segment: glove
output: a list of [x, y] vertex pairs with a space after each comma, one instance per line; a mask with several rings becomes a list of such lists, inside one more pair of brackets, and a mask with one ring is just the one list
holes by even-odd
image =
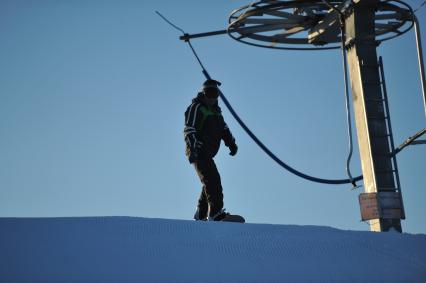
[[202, 147], [203, 143], [199, 141], [198, 140], [195, 144], [195, 146], [190, 152], [189, 158], [188, 159], [191, 164], [198, 161], [199, 153]]
[[229, 155], [234, 156], [237, 154], [238, 148], [238, 147], [234, 141], [229, 147], [230, 153], [229, 151]]
[[191, 152], [188, 158], [190, 164], [191, 164], [198, 161], [198, 153], [194, 151], [191, 151]]

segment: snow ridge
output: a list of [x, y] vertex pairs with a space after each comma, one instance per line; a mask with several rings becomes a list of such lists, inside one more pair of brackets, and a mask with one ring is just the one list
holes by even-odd
[[133, 217], [85, 217], [81, 218], [0, 218], [0, 282], [190, 282], [426, 282], [426, 235], [345, 231], [326, 227], [308, 226], [197, 222], [193, 221], [139, 218]]

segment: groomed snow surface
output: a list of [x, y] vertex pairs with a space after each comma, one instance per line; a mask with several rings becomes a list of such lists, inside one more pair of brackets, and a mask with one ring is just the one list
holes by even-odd
[[0, 218], [0, 283], [17, 282], [224, 282], [426, 282], [426, 235], [345, 231], [326, 227], [202, 222], [175, 220], [122, 217], [89, 217], [85, 218]]

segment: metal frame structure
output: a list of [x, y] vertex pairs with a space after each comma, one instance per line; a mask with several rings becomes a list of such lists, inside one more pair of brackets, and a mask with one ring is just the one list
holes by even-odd
[[[262, 1], [242, 7], [233, 11], [229, 18], [228, 34], [234, 39], [243, 43], [268, 48], [299, 50], [319, 50], [340, 48], [341, 34], [339, 19], [340, 13], [330, 8], [329, 4], [342, 13], [348, 13], [352, 7], [351, 1], [302, 1]], [[412, 25], [409, 9], [400, 7], [407, 4], [401, 2], [401, 6], [389, 2], [379, 2], [376, 7], [375, 18], [375, 33], [377, 42], [382, 42], [400, 35], [411, 29]], [[332, 47], [324, 47], [310, 48], [304, 46], [309, 45], [323, 46], [334, 43]], [[300, 47], [288, 47], [297, 45]]]
[[[260, 47], [288, 50], [321, 50], [341, 48], [344, 61], [346, 83], [346, 67], [349, 66], [349, 70], [353, 102], [364, 181], [365, 192], [359, 196], [362, 220], [370, 220], [370, 230], [375, 231], [387, 231], [394, 230], [402, 232], [400, 220], [405, 218], [397, 165], [395, 156], [405, 145], [395, 150], [393, 139], [382, 59], [378, 59], [376, 48], [379, 44], [408, 32], [413, 26], [415, 27], [419, 66], [422, 85], [423, 99], [426, 114], [425, 76], [419, 27], [418, 21], [411, 7], [400, 0], [271, 0], [263, 0], [232, 11], [227, 29], [199, 34], [185, 34], [180, 38], [186, 41], [196, 38], [227, 33], [232, 38], [243, 43]], [[415, 138], [405, 142], [413, 145]], [[424, 134], [425, 130], [421, 130], [415, 137]]]

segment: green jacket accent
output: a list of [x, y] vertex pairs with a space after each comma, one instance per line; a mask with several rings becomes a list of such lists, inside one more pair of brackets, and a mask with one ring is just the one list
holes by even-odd
[[204, 125], [204, 124], [206, 120], [209, 116], [221, 116], [221, 114], [215, 111], [209, 107], [204, 105], [200, 107], [200, 110], [203, 116], [202, 117], [198, 125], [197, 126], [197, 131], [201, 131], [203, 129]]

